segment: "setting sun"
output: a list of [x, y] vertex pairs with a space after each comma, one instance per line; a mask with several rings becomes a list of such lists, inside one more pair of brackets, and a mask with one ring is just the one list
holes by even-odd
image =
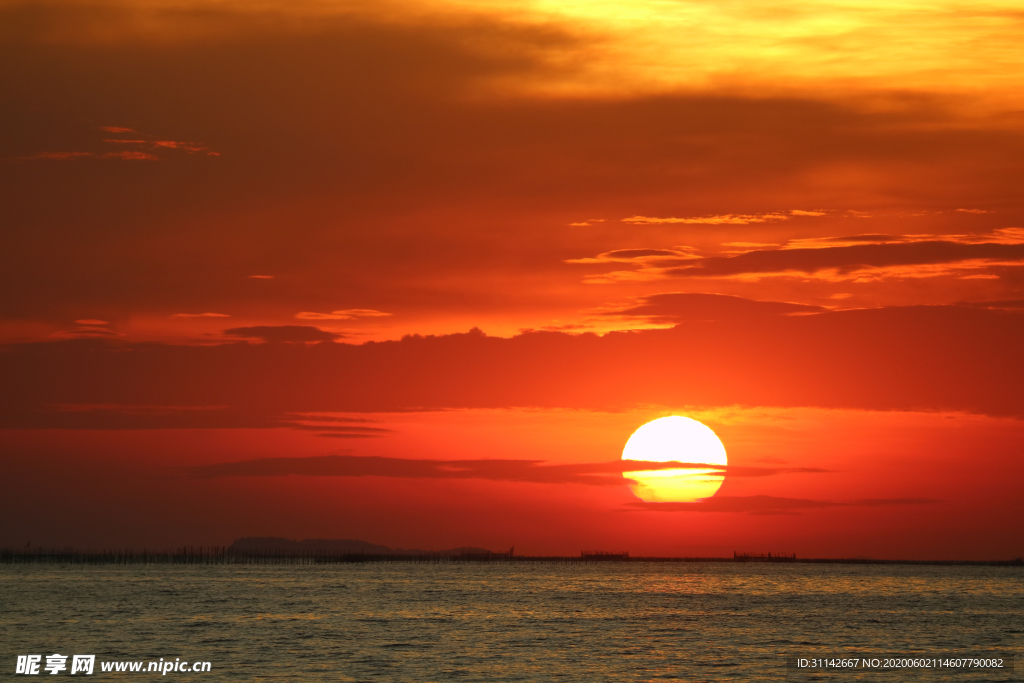
[[623, 476], [630, 481], [630, 488], [637, 497], [646, 502], [693, 502], [713, 496], [722, 484], [727, 458], [725, 449], [721, 441], [709, 427], [693, 419], [680, 416], [669, 416], [652, 421], [637, 429], [626, 443], [622, 455], [623, 460], [658, 462], [673, 462], [714, 465], [710, 468], [687, 468], [623, 472]]

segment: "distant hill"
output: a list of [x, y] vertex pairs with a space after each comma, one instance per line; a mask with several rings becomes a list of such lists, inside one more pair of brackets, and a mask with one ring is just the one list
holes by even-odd
[[248, 537], [235, 540], [228, 550], [238, 552], [277, 551], [301, 553], [306, 552], [327, 552], [343, 554], [390, 555], [416, 555], [437, 554], [444, 555], [487, 554], [488, 550], [475, 547], [462, 547], [444, 550], [398, 549], [354, 539], [308, 539], [299, 541], [276, 537]]

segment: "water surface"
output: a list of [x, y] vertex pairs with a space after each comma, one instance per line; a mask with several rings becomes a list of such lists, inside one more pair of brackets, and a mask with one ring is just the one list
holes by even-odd
[[[1021, 655], [1024, 630], [1024, 571], [1014, 567], [983, 567], [685, 563], [494, 563], [374, 563], [326, 565], [84, 566], [0, 565], [0, 652], [4, 669], [13, 674], [17, 654], [97, 654], [97, 661], [175, 659], [212, 662], [212, 673], [167, 673], [167, 677], [205, 680], [402, 681], [632, 681], [771, 680], [972, 681], [1024, 680], [1014, 673], [911, 671], [809, 674], [787, 670], [786, 659], [799, 656], [972, 655], [995, 653]], [[154, 674], [100, 673], [97, 678], [152, 679]]]

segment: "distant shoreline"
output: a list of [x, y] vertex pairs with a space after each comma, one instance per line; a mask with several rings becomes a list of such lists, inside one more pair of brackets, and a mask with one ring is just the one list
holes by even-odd
[[1024, 567], [1024, 561], [1020, 558], [1009, 560], [910, 560], [855, 558], [813, 558], [653, 557], [513, 556], [505, 553], [452, 555], [439, 553], [391, 554], [343, 553], [310, 551], [302, 552], [255, 551], [239, 552], [223, 547], [208, 548], [188, 548], [169, 552], [137, 550], [86, 551], [41, 549], [37, 550], [0, 549], [0, 565], [26, 564], [115, 565], [156, 564], [163, 565], [296, 565], [382, 563], [416, 563], [439, 564], [484, 563], [516, 564], [529, 563], [593, 564], [652, 563], [802, 564], [877, 565]]

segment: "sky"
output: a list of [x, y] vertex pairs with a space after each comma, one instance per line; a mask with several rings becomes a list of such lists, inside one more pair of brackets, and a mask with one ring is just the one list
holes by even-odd
[[[916, 559], [1006, 559], [1021, 556], [1024, 335], [1024, 12], [1010, 2], [709, 2], [698, 0], [298, 2], [0, 0], [0, 484], [0, 546], [94, 548], [223, 545], [245, 536], [357, 539], [399, 548], [481, 547], [540, 555], [611, 549], [656, 556], [730, 556], [734, 552]], [[625, 442], [642, 424], [669, 415], [690, 416], [715, 430], [729, 456], [717, 494], [694, 502], [643, 502], [632, 493], [620, 461]]]

